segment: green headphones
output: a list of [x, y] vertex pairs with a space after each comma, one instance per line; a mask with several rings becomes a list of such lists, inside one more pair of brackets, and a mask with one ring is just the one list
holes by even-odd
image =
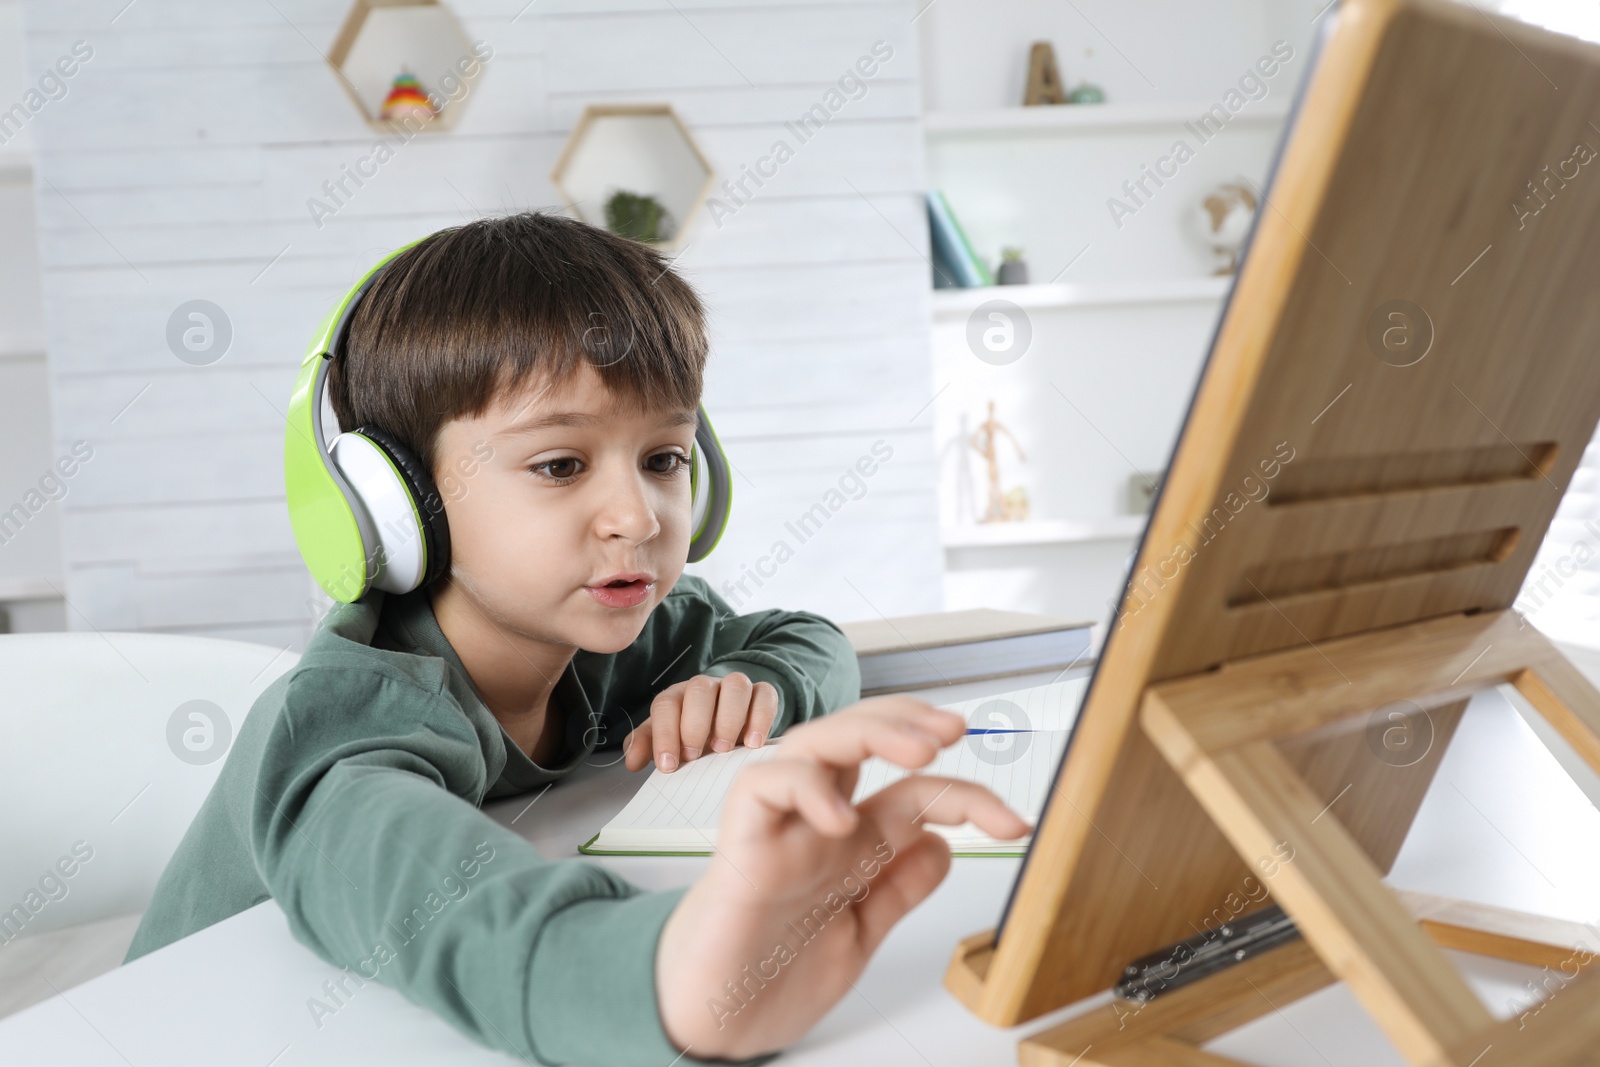
[[[353, 602], [373, 588], [398, 594], [422, 587], [449, 571], [450, 539], [443, 501], [426, 466], [410, 449], [380, 427], [362, 426], [342, 432], [325, 388], [330, 361], [340, 355], [348, 324], [359, 301], [387, 265], [422, 238], [397, 248], [372, 268], [327, 314], [304, 358], [290, 401], [285, 434], [284, 461], [286, 496], [292, 527], [300, 551], [317, 584], [337, 602]], [[704, 559], [720, 540], [731, 510], [731, 482], [728, 464], [702, 403], [691, 461], [691, 539], [687, 562]]]

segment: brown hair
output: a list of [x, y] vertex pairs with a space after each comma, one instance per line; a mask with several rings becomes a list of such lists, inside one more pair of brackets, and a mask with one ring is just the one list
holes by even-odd
[[646, 245], [560, 215], [526, 211], [441, 229], [395, 257], [363, 297], [350, 321], [342, 354], [329, 367], [327, 393], [343, 430], [373, 424], [399, 438], [433, 470], [436, 438], [445, 421], [481, 415], [500, 389], [514, 388], [531, 376], [559, 389], [588, 362], [623, 404], [642, 410], [662, 408], [694, 411], [700, 401], [707, 348], [704, 311], [698, 297], [660, 252]]

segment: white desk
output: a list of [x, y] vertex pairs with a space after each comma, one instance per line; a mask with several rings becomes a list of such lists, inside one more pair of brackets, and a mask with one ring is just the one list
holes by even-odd
[[[386, 986], [369, 982], [318, 1029], [306, 1004], [337, 971], [294, 940], [275, 902], [262, 904], [0, 1022], [0, 1064], [181, 1067], [221, 1064], [237, 1067], [502, 1065], [520, 1061], [475, 1044]], [[1390, 877], [1392, 884], [1590, 922], [1600, 920], [1600, 817], [1515, 710], [1496, 690], [1475, 697]], [[1105, 993], [1014, 1030], [993, 1029], [975, 1020], [942, 988], [941, 979], [956, 939], [995, 924], [1020, 860], [963, 857], [938, 890], [891, 933], [852, 993], [778, 1061], [797, 1066], [946, 1067], [1014, 1063], [1018, 1038], [1105, 999]], [[1334, 985], [1205, 1047], [1273, 1067], [1400, 1067], [1403, 1063], [1342, 985]], [[546, 855], [568, 856], [615, 812], [642, 780], [618, 765], [585, 769], [541, 796], [533, 793], [486, 806], [490, 816], [520, 832]], [[1493, 1014], [1507, 1018], [1533, 999], [1523, 984], [1540, 975], [1531, 968], [1450, 952]], [[648, 889], [688, 884], [707, 862], [699, 858], [620, 857], [595, 859]], [[941, 702], [1039, 683], [1045, 677], [961, 686], [937, 695]]]

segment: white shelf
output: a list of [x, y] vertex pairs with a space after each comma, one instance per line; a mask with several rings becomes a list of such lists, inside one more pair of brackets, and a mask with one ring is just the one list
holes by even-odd
[[941, 543], [946, 548], [961, 548], [1073, 543], [1094, 541], [1134, 539], [1140, 535], [1148, 519], [1146, 514], [1095, 518], [975, 524], [941, 528]]
[[963, 318], [991, 299], [1005, 299], [1024, 309], [1059, 308], [1083, 306], [1218, 301], [1225, 297], [1234, 279], [1230, 276], [1082, 284], [1065, 283], [995, 286], [934, 290], [932, 305], [935, 320]]
[[[1197, 100], [1176, 102], [1169, 101], [1001, 107], [992, 109], [925, 112], [924, 131], [934, 137], [1027, 133], [1123, 130], [1181, 127], [1185, 122], [1194, 122], [1214, 106], [1222, 106], [1214, 101]], [[1289, 101], [1275, 99], [1249, 102], [1239, 111], [1231, 114], [1223, 130], [1235, 124], [1264, 125], [1282, 122], [1289, 113]]]

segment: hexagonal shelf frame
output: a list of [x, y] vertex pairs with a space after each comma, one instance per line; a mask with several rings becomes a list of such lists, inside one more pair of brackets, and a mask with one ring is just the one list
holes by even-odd
[[433, 118], [420, 125], [404, 124], [405, 128], [418, 131], [447, 130], [454, 125], [476, 79], [482, 74], [483, 64], [455, 14], [439, 0], [355, 0], [328, 54], [328, 61], [365, 121], [380, 133], [392, 132], [403, 123], [378, 118], [396, 76], [405, 70], [418, 77], [422, 90], [437, 110]]
[[654, 196], [665, 209], [673, 225], [671, 233], [663, 239], [643, 242], [663, 251], [682, 248], [685, 234], [707, 199], [715, 177], [712, 166], [672, 106], [663, 102], [638, 104], [596, 104], [587, 106], [575, 125], [551, 173], [551, 179], [572, 214], [586, 223], [608, 229], [604, 203], [617, 191]]

